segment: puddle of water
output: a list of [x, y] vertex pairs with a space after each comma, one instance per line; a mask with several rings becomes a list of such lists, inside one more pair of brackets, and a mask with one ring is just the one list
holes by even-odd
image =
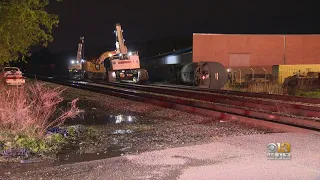
[[88, 161], [104, 159], [108, 158], [117, 157], [125, 154], [127, 149], [131, 149], [128, 147], [123, 147], [115, 145], [108, 147], [105, 151], [101, 152], [93, 153], [82, 153], [84, 154], [76, 153], [74, 150], [74, 149], [67, 150], [64, 152], [59, 153], [57, 156], [58, 162], [56, 163], [60, 165], [63, 164], [72, 164], [72, 163]]
[[[42, 164], [42, 162], [10, 163], [0, 163], [0, 177], [9, 173], [12, 174], [24, 172], [29, 171], [33, 171], [39, 168], [47, 167], [51, 167], [57, 165], [66, 164], [70, 164], [78, 162], [97, 160], [115, 157], [118, 157], [125, 154], [135, 152], [135, 149], [131, 147], [120, 146], [115, 144], [109, 147], [101, 152], [91, 153], [87, 153], [81, 154], [76, 152], [78, 148], [72, 149], [67, 149], [57, 154], [57, 161], [53, 162], [52, 161], [48, 162], [44, 161]], [[88, 115], [78, 119], [69, 121], [67, 125], [81, 124], [84, 125], [98, 125], [119, 124], [127, 125], [139, 123], [141, 121], [136, 116], [119, 114], [120, 115], [111, 115], [99, 117], [92, 118], [92, 116]], [[121, 135], [133, 133], [136, 131], [128, 129], [118, 129], [110, 132], [110, 134], [117, 135]], [[115, 137], [114, 143], [118, 143], [117, 142]]]
[[122, 123], [133, 123], [137, 121], [137, 118], [135, 116], [127, 115], [123, 115], [119, 114], [121, 115], [115, 115], [117, 116], [110, 115], [107, 119], [108, 122], [113, 123], [119, 124]]
[[84, 114], [83, 117], [80, 117], [76, 119], [70, 120], [69, 119], [66, 123], [69, 125], [79, 124], [86, 125], [102, 125], [111, 123], [114, 124], [129, 124], [136, 123], [139, 121], [137, 117], [136, 116], [128, 115], [121, 115], [123, 114], [116, 115], [112, 115], [104, 116], [100, 117], [95, 115]]

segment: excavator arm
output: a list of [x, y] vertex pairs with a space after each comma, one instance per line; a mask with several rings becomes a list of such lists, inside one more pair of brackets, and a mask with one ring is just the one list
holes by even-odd
[[117, 52], [115, 51], [108, 51], [106, 52], [105, 52], [102, 54], [100, 56], [97, 60], [98, 65], [99, 64], [102, 64], [106, 58], [111, 57], [117, 54]]
[[[109, 51], [105, 52], [101, 55], [100, 56], [96, 61], [97, 64], [102, 64], [106, 58], [111, 57], [118, 54], [125, 55], [127, 55], [128, 53], [127, 47], [125, 46], [124, 41], [123, 35], [123, 31], [120, 24], [118, 23], [117, 22], [115, 31], [116, 39], [116, 50], [114, 51]], [[130, 56], [132, 54], [130, 53], [129, 53]]]
[[78, 44], [77, 58], [77, 62], [80, 63], [83, 58], [83, 51], [84, 37], [80, 37], [80, 42]]
[[115, 33], [117, 38], [116, 45], [116, 46], [118, 53], [125, 54], [129, 53], [128, 52], [127, 48], [124, 43], [123, 32], [123, 31], [120, 24], [118, 23], [117, 22], [116, 27]]

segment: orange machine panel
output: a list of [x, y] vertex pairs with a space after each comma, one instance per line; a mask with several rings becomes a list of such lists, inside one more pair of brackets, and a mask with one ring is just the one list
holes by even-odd
[[138, 69], [140, 68], [140, 64], [139, 57], [138, 55], [133, 55], [128, 58], [130, 59], [123, 60], [115, 59], [111, 60], [112, 62], [112, 70], [117, 70], [134, 69]]
[[293, 64], [316, 64], [320, 63], [320, 35], [240, 35], [210, 34], [193, 34], [193, 62], [206, 61], [214, 61], [222, 63], [226, 67], [258, 67], [256, 66], [271, 67], [272, 65]]

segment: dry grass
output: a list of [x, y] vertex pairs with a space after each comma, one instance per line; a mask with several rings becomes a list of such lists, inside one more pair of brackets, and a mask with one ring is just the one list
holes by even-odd
[[268, 83], [253, 83], [255, 84], [250, 84], [246, 89], [247, 92], [263, 93], [274, 94], [287, 94], [287, 88], [280, 84]]
[[305, 78], [305, 79], [302, 78], [298, 80], [293, 80], [289, 82], [282, 84], [273, 83], [269, 82], [252, 82], [245, 84], [245, 87], [240, 88], [235, 85], [227, 84], [222, 89], [229, 90], [241, 91], [245, 92], [264, 93], [272, 94], [289, 95], [303, 96], [312, 97], [319, 97], [319, 85], [316, 84], [316, 79], [309, 78]]
[[47, 129], [54, 126], [58, 126], [64, 123], [67, 119], [76, 117], [83, 111], [76, 107], [77, 98], [70, 103], [70, 107], [67, 111], [61, 109], [59, 114], [57, 107], [63, 100], [61, 94], [64, 90], [59, 87], [54, 89], [46, 87], [44, 83], [35, 82], [23, 85], [22, 87], [13, 87], [5, 86], [0, 87], [0, 131], [6, 133], [19, 135], [20, 134], [36, 137], [41, 137], [45, 134]]
[[287, 94], [287, 88], [280, 84], [276, 84], [268, 82], [266, 83], [251, 83], [246, 85], [246, 87], [242, 88], [241, 88], [227, 84], [223, 87], [223, 89], [228, 90], [233, 90], [247, 92], [263, 93], [276, 94]]

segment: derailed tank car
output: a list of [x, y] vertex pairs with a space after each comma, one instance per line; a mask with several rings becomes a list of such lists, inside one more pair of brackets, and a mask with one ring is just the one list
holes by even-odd
[[141, 60], [141, 66], [145, 68], [148, 72], [149, 76], [149, 80], [153, 82], [168, 82], [174, 84], [181, 84], [197, 86], [207, 88], [219, 89], [223, 87], [227, 81], [227, 76], [228, 76], [226, 68], [221, 64], [217, 62], [211, 62], [205, 61], [197, 62], [193, 62], [192, 57], [192, 47], [180, 50], [144, 59]]

